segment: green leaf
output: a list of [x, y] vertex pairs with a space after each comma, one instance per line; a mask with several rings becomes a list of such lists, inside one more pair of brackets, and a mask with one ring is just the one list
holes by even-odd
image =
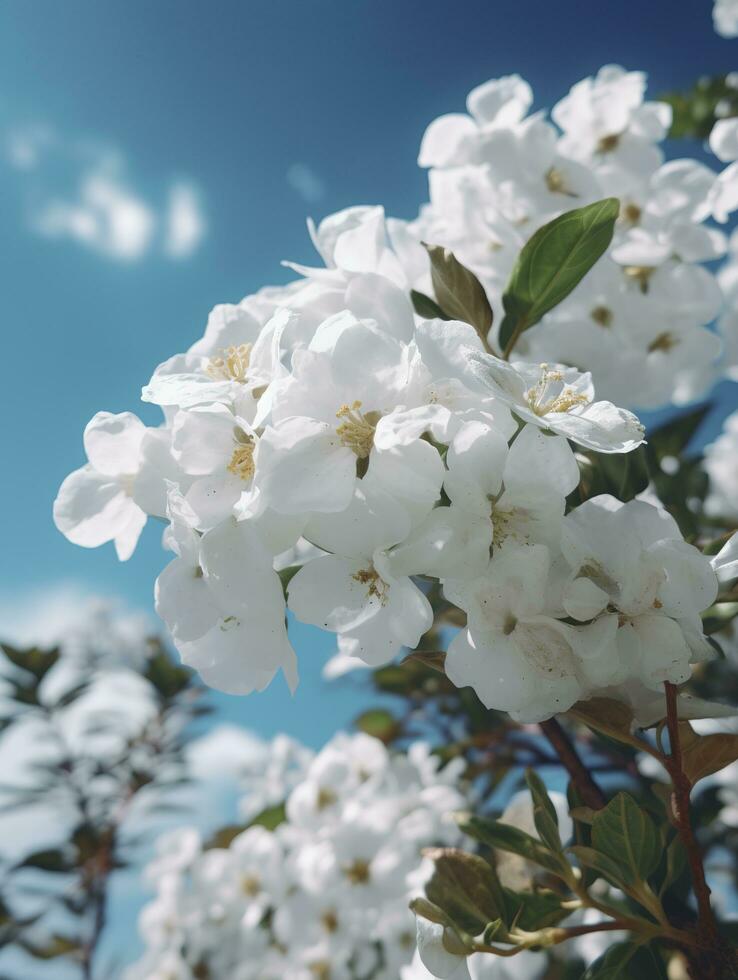
[[416, 290], [411, 290], [411, 299], [414, 309], [417, 314], [425, 319], [439, 319], [448, 320], [453, 318], [446, 315], [439, 305], [430, 297], [423, 293]]
[[19, 649], [7, 644], [0, 644], [0, 648], [8, 660], [17, 667], [27, 671], [40, 681], [51, 668], [58, 662], [60, 655], [59, 648], [45, 650], [35, 647], [24, 649]]
[[493, 321], [493, 312], [483, 286], [475, 275], [460, 263], [449, 249], [440, 246], [423, 243], [429, 255], [433, 288], [438, 305], [448, 318], [462, 321], [472, 325], [486, 347], [487, 343], [487, 336]]
[[479, 817], [465, 817], [460, 820], [461, 830], [490, 847], [520, 855], [559, 876], [566, 867], [565, 858], [552, 852], [540, 841], [516, 827], [489, 818]]
[[686, 852], [682, 843], [678, 836], [674, 836], [666, 849], [664, 857], [664, 876], [658, 891], [660, 897], [682, 876], [687, 866], [687, 859]]
[[249, 826], [261, 826], [270, 831], [274, 830], [286, 820], [286, 808], [284, 802], [267, 808], [262, 811], [250, 821]]
[[659, 96], [659, 100], [668, 103], [672, 108], [672, 124], [669, 134], [670, 138], [689, 138], [703, 140], [707, 139], [717, 119], [738, 115], [738, 91], [725, 74], [717, 76], [700, 78], [692, 88], [683, 92], [675, 91], [665, 93]]
[[571, 914], [571, 910], [561, 909], [561, 897], [550, 891], [524, 892], [515, 892], [509, 889], [505, 888], [506, 905], [510, 919], [516, 926], [525, 931], [534, 931], [555, 925], [567, 916]]
[[533, 813], [536, 830], [541, 840], [553, 851], [562, 851], [562, 844], [559, 832], [558, 816], [544, 783], [535, 771], [529, 768], [525, 774], [526, 782], [531, 793], [533, 804]]
[[434, 871], [425, 888], [427, 898], [446, 913], [459, 928], [473, 935], [477, 935], [484, 930], [488, 923], [498, 920], [507, 922], [508, 911], [505, 902], [505, 895], [494, 870], [489, 863], [479, 856], [452, 848], [432, 848], [423, 853], [434, 862]]
[[26, 856], [17, 866], [19, 868], [33, 868], [54, 873], [69, 873], [73, 868], [70, 862], [69, 857], [62, 849], [52, 848], [35, 852]]
[[624, 889], [630, 888], [634, 882], [626, 868], [622, 867], [617, 861], [591, 847], [583, 845], [572, 845], [566, 849], [572, 853], [582, 867], [593, 870], [607, 881], [619, 888]]
[[578, 491], [580, 502], [601, 494], [611, 494], [626, 502], [631, 500], [649, 485], [650, 474], [645, 447], [641, 446], [626, 455], [598, 453], [591, 451], [582, 454], [584, 461], [582, 466]]
[[609, 198], [565, 213], [537, 230], [522, 249], [503, 295], [504, 318], [500, 329], [499, 344], [507, 356], [520, 334], [535, 324], [548, 312], [568, 296], [607, 249], [612, 239], [620, 205], [616, 198]]
[[392, 713], [385, 709], [371, 709], [359, 715], [355, 720], [355, 724], [358, 729], [388, 744], [396, 738], [401, 730], [401, 726]]
[[668, 980], [663, 960], [655, 949], [631, 942], [623, 942], [612, 946], [587, 969], [582, 980]]
[[597, 851], [616, 862], [633, 881], [644, 880], [654, 871], [660, 861], [660, 844], [656, 827], [652, 819], [636, 802], [630, 795], [620, 792], [605, 807], [594, 816], [592, 827], [592, 844]]

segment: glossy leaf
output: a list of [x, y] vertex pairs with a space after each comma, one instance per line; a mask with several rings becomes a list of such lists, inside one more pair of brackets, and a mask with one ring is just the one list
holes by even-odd
[[619, 201], [613, 197], [564, 213], [536, 231], [522, 249], [503, 295], [504, 319], [500, 327], [499, 344], [506, 354], [511, 350], [518, 336], [536, 323], [548, 312], [566, 298], [603, 254], [611, 242], [619, 209]]

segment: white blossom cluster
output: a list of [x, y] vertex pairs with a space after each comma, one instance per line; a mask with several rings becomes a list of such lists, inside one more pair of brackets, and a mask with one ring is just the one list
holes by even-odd
[[706, 513], [731, 521], [738, 520], [738, 411], [725, 420], [722, 432], [715, 441], [705, 448], [704, 465], [710, 480], [710, 491], [706, 500]]
[[[163, 411], [163, 424], [149, 428], [131, 413], [97, 413], [84, 432], [88, 463], [65, 479], [55, 504], [55, 522], [71, 541], [90, 547], [112, 540], [123, 560], [131, 554], [148, 515], [166, 520], [165, 546], [175, 555], [156, 582], [156, 605], [183, 659], [212, 686], [236, 694], [265, 688], [280, 669], [294, 689], [298, 665], [287, 635], [286, 609], [300, 621], [336, 632], [342, 654], [376, 666], [417, 644], [434, 620], [426, 586], [437, 580], [468, 621], [450, 645], [445, 669], [455, 684], [473, 686], [484, 703], [525, 721], [540, 720], [598, 692], [631, 698], [689, 678], [691, 660], [709, 653], [698, 614], [712, 603], [718, 584], [708, 560], [684, 541], [673, 519], [650, 503], [599, 496], [566, 513], [566, 499], [580, 482], [578, 450], [627, 454], [643, 442], [643, 428], [632, 413], [596, 396], [591, 374], [557, 362], [590, 360], [569, 355], [564, 335], [576, 309], [637, 310], [631, 327], [590, 323], [595, 337], [618, 336], [603, 384], [622, 378], [621, 395], [636, 400], [634, 378], [645, 394], [692, 371], [719, 341], [699, 324], [717, 314], [721, 291], [699, 262], [720, 252], [722, 237], [701, 223], [708, 205], [715, 212], [719, 178], [694, 161], [662, 166], [657, 144], [668, 122], [663, 106], [642, 102], [643, 76], [611, 68], [577, 86], [555, 111], [563, 136], [538, 114], [527, 118], [530, 89], [517, 77], [491, 82], [471, 94], [469, 117], [444, 117], [429, 128], [420, 161], [432, 165], [433, 203], [414, 227], [386, 222], [381, 207], [356, 207], [331, 216], [310, 231], [324, 266], [294, 267], [301, 279], [213, 309], [201, 340], [157, 367], [142, 396]], [[428, 278], [428, 260], [413, 234], [451, 244], [483, 277], [497, 308], [500, 286], [523, 240], [555, 211], [616, 190], [624, 199], [614, 253], [532, 334], [528, 360], [509, 363], [487, 352], [492, 341], [461, 321], [423, 318], [413, 311], [409, 290]], [[636, 342], [637, 357], [625, 364], [626, 335], [637, 319], [640, 330], [670, 331], [679, 343], [658, 343], [655, 360]], [[465, 190], [446, 198], [435, 186]], [[478, 254], [468, 247], [470, 236], [484, 246]], [[495, 205], [480, 204], [480, 186]]]
[[409, 898], [420, 893], [427, 872], [420, 851], [431, 844], [458, 844], [460, 833], [451, 815], [465, 800], [458, 787], [461, 759], [441, 769], [425, 743], [415, 743], [406, 755], [391, 755], [381, 742], [364, 734], [338, 734], [306, 765], [302, 778], [287, 795], [285, 820], [272, 832], [256, 824], [238, 835], [227, 848], [205, 848], [195, 829], [181, 829], [163, 837], [147, 875], [157, 888], [156, 898], [142, 912], [141, 929], [147, 948], [142, 960], [125, 973], [128, 980], [193, 980], [198, 976], [234, 980], [397, 980], [415, 950], [415, 919], [408, 906]]
[[543, 111], [530, 113], [534, 95], [526, 81], [516, 75], [489, 81], [468, 94], [466, 112], [441, 115], [426, 129], [418, 162], [429, 171], [429, 200], [413, 223], [392, 222], [391, 232], [414, 287], [426, 294], [431, 286], [420, 240], [446, 246], [481, 279], [496, 311], [501, 309], [501, 295], [520, 248], [538, 228], [559, 213], [611, 195], [621, 200], [620, 221], [608, 253], [572, 294], [523, 337], [519, 351], [532, 360], [561, 361], [591, 372], [599, 395], [622, 405], [644, 409], [693, 400], [707, 391], [720, 374], [738, 362], [736, 321], [720, 320], [728, 333], [723, 360], [721, 336], [706, 327], [725, 309], [735, 312], [735, 299], [706, 265], [726, 254], [727, 236], [713, 222], [724, 223], [738, 201], [738, 120], [719, 120], [709, 144], [718, 162], [731, 164], [721, 171], [692, 158], [665, 161], [661, 145], [671, 125], [671, 107], [665, 103], [645, 100], [646, 74], [610, 65], [578, 83], [553, 107], [550, 120]]
[[728, 38], [738, 37], [738, 4], [737, 0], [714, 0], [713, 11], [713, 22], [715, 31], [723, 37]]

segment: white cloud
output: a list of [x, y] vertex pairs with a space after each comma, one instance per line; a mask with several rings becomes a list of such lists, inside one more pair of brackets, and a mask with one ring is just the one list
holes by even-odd
[[120, 600], [93, 594], [77, 583], [63, 581], [14, 595], [6, 594], [0, 601], [0, 640], [21, 647], [29, 645], [50, 646], [63, 641], [78, 648], [107, 642], [122, 650], [126, 647], [126, 653], [118, 659], [129, 660], [128, 650], [140, 646], [143, 637], [154, 632], [152, 619], [143, 613], [129, 609]]
[[206, 224], [199, 195], [193, 185], [178, 183], [170, 189], [164, 248], [165, 254], [174, 259], [188, 258], [198, 247], [206, 231]]
[[126, 160], [118, 150], [90, 140], [66, 139], [50, 126], [35, 124], [8, 130], [4, 140], [5, 158], [21, 179], [27, 226], [33, 232], [49, 239], [73, 242], [112, 260], [131, 263], [158, 253], [174, 261], [192, 257], [204, 237], [206, 226], [200, 195], [191, 182], [169, 180], [159, 194], [144, 194], [131, 178]]
[[326, 188], [324, 182], [306, 163], [294, 163], [289, 168], [286, 175], [287, 182], [303, 199], [307, 204], [316, 203], [324, 197]]
[[156, 225], [156, 216], [152, 209], [113, 174], [90, 172], [81, 178], [77, 196], [71, 199], [51, 198], [43, 203], [31, 217], [31, 225], [39, 234], [49, 238], [67, 238], [89, 247], [110, 258], [125, 261], [134, 261], [140, 258], [149, 250]]

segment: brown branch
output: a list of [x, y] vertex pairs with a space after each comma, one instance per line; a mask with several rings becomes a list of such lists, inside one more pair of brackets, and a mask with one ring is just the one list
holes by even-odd
[[540, 723], [540, 729], [556, 751], [561, 762], [569, 774], [584, 804], [594, 810], [603, 809], [606, 805], [607, 801], [602, 791], [579, 756], [574, 744], [559, 722], [554, 717]]
[[666, 681], [665, 687], [670, 753], [666, 758], [667, 766], [673, 785], [671, 804], [676, 828], [686, 851], [698, 908], [698, 929], [709, 942], [713, 942], [717, 936], [717, 926], [710, 900], [710, 889], [707, 883], [701, 852], [693, 831], [690, 813], [690, 796], [692, 785], [684, 770], [680, 736], [677, 703], [677, 687]]

